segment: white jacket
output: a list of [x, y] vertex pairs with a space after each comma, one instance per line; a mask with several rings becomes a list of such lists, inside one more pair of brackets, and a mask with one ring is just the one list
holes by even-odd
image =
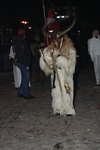
[[88, 51], [92, 61], [94, 62], [96, 57], [99, 55], [100, 55], [100, 38], [99, 37], [97, 38], [93, 37], [89, 39], [87, 45], [88, 43]]

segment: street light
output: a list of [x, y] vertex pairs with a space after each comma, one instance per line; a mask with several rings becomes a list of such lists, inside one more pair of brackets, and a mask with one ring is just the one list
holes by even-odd
[[23, 20], [19, 22], [21, 23], [25, 26], [23, 27], [26, 28], [26, 25], [30, 22]]

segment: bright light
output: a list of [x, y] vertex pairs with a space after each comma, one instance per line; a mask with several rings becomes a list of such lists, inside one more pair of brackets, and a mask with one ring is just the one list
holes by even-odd
[[65, 18], [65, 16], [61, 16], [61, 18]]
[[54, 30], [49, 30], [50, 33], [54, 32], [52, 31]]
[[65, 16], [59, 15], [55, 16], [58, 18], [56, 19], [66, 19], [71, 17], [68, 15], [63, 15]]
[[31, 30], [33, 28], [30, 26], [27, 28]]
[[30, 22], [25, 21], [21, 21], [19, 22], [25, 25], [29, 23]]

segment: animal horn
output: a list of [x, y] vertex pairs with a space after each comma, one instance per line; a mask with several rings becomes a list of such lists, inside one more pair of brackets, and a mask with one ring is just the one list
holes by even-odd
[[69, 31], [71, 30], [71, 29], [74, 25], [76, 21], [76, 17], [70, 27], [60, 33], [59, 32], [59, 37], [64, 35], [65, 34]]

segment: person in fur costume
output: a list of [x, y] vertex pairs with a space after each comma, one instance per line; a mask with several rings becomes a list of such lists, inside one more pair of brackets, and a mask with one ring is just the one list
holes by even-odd
[[74, 88], [73, 84], [74, 84], [73, 80], [73, 76], [75, 72], [76, 60], [76, 50], [72, 41], [66, 34], [63, 37], [53, 42], [47, 47], [46, 47], [42, 50], [40, 50], [41, 55], [40, 60], [40, 67], [43, 72], [44, 70], [45, 75], [48, 76], [50, 75], [52, 79], [51, 82], [51, 86], [52, 90], [51, 91], [52, 99], [52, 103], [53, 113], [56, 115], [64, 115], [62, 116], [70, 115], [75, 116], [76, 112], [73, 103]]

